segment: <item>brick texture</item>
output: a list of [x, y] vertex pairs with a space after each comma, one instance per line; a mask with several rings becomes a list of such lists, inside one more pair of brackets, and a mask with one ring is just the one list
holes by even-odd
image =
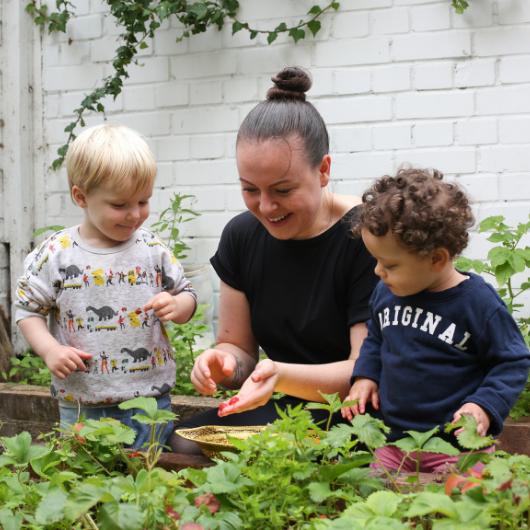
[[[286, 64], [296, 64], [309, 68], [315, 83], [308, 95], [328, 123], [331, 141], [333, 190], [337, 192], [361, 193], [376, 176], [392, 172], [405, 162], [438, 168], [462, 183], [473, 197], [477, 217], [501, 213], [518, 222], [526, 219], [530, 204], [530, 12], [527, 0], [473, 2], [464, 15], [456, 15], [448, 0], [343, 0], [338, 11], [322, 18], [323, 32], [315, 39], [309, 37], [296, 45], [283, 37], [269, 47], [262, 37], [251, 41], [243, 31], [232, 37], [229, 27], [214, 29], [177, 44], [178, 27], [175, 23], [163, 26], [131, 72], [122, 95], [107, 103], [108, 119], [135, 127], [148, 138], [161, 164], [153, 202], [154, 215], [168, 205], [173, 191], [195, 194], [201, 217], [186, 226], [186, 234], [193, 239], [193, 259], [206, 260], [215, 248], [224, 223], [245, 207], [239, 194], [234, 141], [240, 122], [271, 84], [270, 77]], [[102, 1], [85, 1], [69, 26], [68, 38], [42, 35], [43, 122], [45, 151], [43, 167], [48, 167], [65, 137], [64, 130], [81, 98], [107, 74], [120, 35]], [[297, 21], [312, 3], [252, 0], [241, 3], [240, 17], [261, 28], [271, 28], [280, 20]], [[80, 216], [68, 197], [64, 173], [48, 173], [45, 177], [45, 224], [64, 224]], [[474, 235], [469, 251], [484, 256], [490, 244]], [[101, 116], [89, 116], [88, 124], [101, 122]]]

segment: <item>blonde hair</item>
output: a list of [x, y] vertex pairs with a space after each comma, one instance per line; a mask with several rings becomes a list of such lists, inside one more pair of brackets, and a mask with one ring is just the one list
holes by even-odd
[[104, 124], [85, 129], [69, 146], [66, 157], [66, 166], [70, 192], [74, 184], [87, 193], [104, 184], [109, 184], [112, 189], [127, 189], [134, 193], [153, 185], [156, 172], [156, 161], [148, 145], [139, 133], [125, 126], [110, 124]]

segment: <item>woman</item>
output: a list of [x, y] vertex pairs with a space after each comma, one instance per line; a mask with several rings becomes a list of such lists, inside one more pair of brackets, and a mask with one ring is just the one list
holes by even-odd
[[[218, 249], [211, 262], [221, 280], [217, 344], [197, 358], [190, 378], [200, 394], [212, 395], [220, 384], [225, 388], [240, 389], [237, 399], [223, 405], [222, 420], [212, 411], [186, 421], [186, 426], [210, 424], [241, 425], [265, 424], [277, 418], [274, 402], [284, 408], [301, 400], [322, 401], [319, 392], [347, 394], [353, 366], [366, 332], [369, 298], [377, 280], [373, 272], [375, 263], [359, 238], [352, 238], [349, 228], [360, 198], [333, 194], [327, 188], [330, 177], [329, 139], [323, 119], [311, 103], [305, 101], [305, 92], [312, 86], [307, 72], [290, 66], [271, 79], [275, 85], [267, 92], [267, 99], [256, 106], [244, 119], [237, 136], [236, 155], [243, 197], [248, 210], [232, 219], [224, 229]], [[268, 402], [274, 390], [287, 394], [278, 401]], [[258, 363], [258, 347], [269, 357]], [[186, 450], [183, 443], [177, 450]]]

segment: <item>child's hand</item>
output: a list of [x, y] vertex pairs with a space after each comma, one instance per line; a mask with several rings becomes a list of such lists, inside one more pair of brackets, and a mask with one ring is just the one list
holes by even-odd
[[146, 312], [153, 310], [155, 315], [163, 322], [182, 320], [182, 309], [179, 304], [176, 297], [164, 291], [159, 293], [149, 300], [143, 309]]
[[357, 400], [357, 403], [351, 407], [344, 407], [341, 411], [342, 417], [350, 421], [353, 419], [353, 415], [364, 414], [366, 410], [366, 405], [369, 401], [375, 410], [379, 410], [379, 401], [378, 386], [376, 382], [367, 378], [361, 378], [356, 380], [351, 388], [346, 400]]
[[[474, 417], [477, 423], [477, 433], [481, 436], [486, 436], [489, 429], [490, 423], [490, 419], [488, 415], [484, 409], [478, 405], [474, 403], [466, 403], [455, 412], [453, 418], [453, 422], [457, 421], [461, 416], [465, 414], [470, 415]], [[459, 431], [455, 432], [458, 434]]]
[[62, 345], [58, 345], [42, 355], [42, 357], [48, 368], [54, 375], [60, 379], [64, 379], [71, 373], [76, 371], [85, 372], [87, 368], [84, 361], [92, 358], [92, 354], [77, 349], [69, 346]]

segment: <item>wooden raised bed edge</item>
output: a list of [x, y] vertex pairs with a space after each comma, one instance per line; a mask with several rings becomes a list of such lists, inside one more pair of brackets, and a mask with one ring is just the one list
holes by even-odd
[[[29, 432], [34, 437], [41, 433], [51, 431], [58, 421], [58, 411], [56, 401], [51, 398], [47, 387], [24, 385], [13, 383], [0, 383], [0, 436], [12, 436], [24, 430]], [[498, 448], [511, 453], [518, 453], [530, 455], [530, 416], [516, 420], [507, 420], [503, 432], [499, 438]], [[172, 399], [172, 408], [181, 421], [186, 419], [197, 413], [218, 407], [219, 400], [214, 398], [174, 395]]]

